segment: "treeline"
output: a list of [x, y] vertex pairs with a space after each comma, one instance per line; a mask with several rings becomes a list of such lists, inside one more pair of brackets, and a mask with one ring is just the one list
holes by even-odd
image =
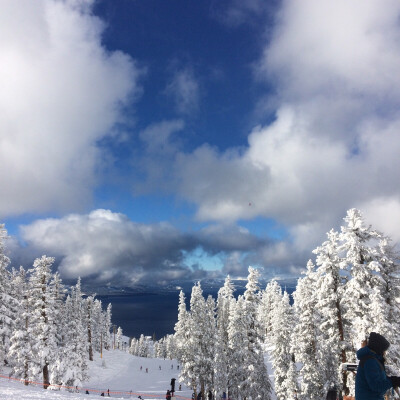
[[102, 346], [109, 347], [111, 342], [111, 303], [104, 312], [101, 302], [92, 296], [84, 298], [79, 279], [76, 286], [70, 288], [68, 293], [60, 278], [58, 273], [52, 273], [54, 258], [43, 256], [35, 260], [32, 268], [26, 271], [24, 268], [8, 270], [10, 260], [4, 253], [4, 242], [7, 236], [4, 225], [0, 226], [0, 365], [10, 366], [13, 376], [23, 379], [26, 383], [43, 380], [43, 387], [47, 388], [53, 385], [78, 386], [88, 379], [88, 360], [93, 360], [93, 351], [100, 351]]
[[315, 400], [325, 398], [328, 390], [333, 387], [345, 394], [354, 394], [354, 376], [341, 370], [341, 363], [356, 362], [355, 353], [363, 339], [372, 331], [378, 332], [387, 337], [391, 344], [387, 357], [388, 374], [398, 375], [400, 371], [400, 310], [399, 261], [388, 237], [366, 225], [359, 210], [350, 209], [344, 219], [345, 224], [338, 233], [332, 229], [327, 235], [327, 240], [314, 250], [315, 261], [309, 260], [304, 277], [299, 279], [291, 301], [288, 293], [282, 290], [276, 281], [271, 281], [263, 291], [258, 288], [258, 271], [250, 267], [245, 293], [235, 299], [233, 286], [228, 276], [215, 301], [210, 295], [206, 300], [202, 295], [200, 283], [196, 284], [191, 291], [190, 310], [186, 310], [185, 297], [181, 291], [178, 312], [178, 321], [175, 327], [175, 339], [176, 355], [182, 366], [180, 378], [196, 392], [213, 391], [217, 397], [224, 392], [233, 398], [260, 399], [270, 399], [271, 387], [264, 361], [263, 355], [271, 357], [274, 371], [274, 383], [276, 396], [280, 400], [292, 398]]
[[151, 358], [158, 358], [171, 359], [176, 358], [175, 338], [174, 335], [167, 335], [163, 338], [157, 341], [153, 340], [151, 337], [141, 334], [139, 338], [140, 339], [132, 338], [130, 344], [129, 353], [135, 356]]

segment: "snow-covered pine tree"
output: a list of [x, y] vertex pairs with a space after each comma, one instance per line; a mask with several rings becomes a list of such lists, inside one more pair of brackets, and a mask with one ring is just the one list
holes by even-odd
[[390, 244], [391, 239], [387, 237], [382, 237], [377, 248], [378, 258], [372, 267], [376, 272], [373, 277], [373, 291], [370, 304], [370, 315], [375, 324], [374, 330], [382, 334], [388, 339], [391, 344], [390, 349], [386, 357], [386, 362], [391, 375], [398, 375], [400, 371], [400, 339], [398, 333], [400, 330], [400, 309], [396, 300], [400, 298], [400, 283], [399, 274], [400, 266], [398, 262], [398, 255]]
[[12, 315], [12, 311], [9, 306], [12, 299], [10, 295], [10, 275], [7, 268], [11, 260], [4, 254], [5, 248], [5, 241], [7, 237], [7, 232], [3, 224], [0, 224], [0, 369], [7, 361], [7, 354], [10, 343], [10, 337], [12, 334], [14, 316]]
[[72, 291], [71, 296], [68, 296], [65, 304], [66, 324], [66, 343], [63, 349], [64, 350], [63, 355], [65, 362], [68, 367], [65, 372], [62, 378], [62, 384], [71, 387], [80, 386], [89, 378], [88, 374], [87, 353], [87, 339], [86, 332], [82, 323], [82, 300], [79, 295], [80, 289], [77, 291]]
[[64, 375], [67, 373], [69, 366], [67, 361], [64, 357], [64, 352], [66, 341], [66, 333], [65, 329], [66, 325], [65, 314], [65, 308], [64, 299], [66, 290], [57, 271], [52, 277], [49, 288], [52, 299], [53, 307], [55, 340], [57, 348], [57, 352], [52, 363], [49, 366], [50, 383], [53, 385], [58, 385], [62, 384]]
[[188, 333], [191, 339], [187, 344], [187, 359], [182, 365], [180, 378], [197, 393], [198, 390], [205, 395], [204, 391], [209, 384], [208, 380], [213, 371], [213, 356], [209, 350], [213, 346], [214, 337], [210, 337], [209, 332], [206, 303], [203, 297], [200, 282], [198, 282], [192, 289], [190, 304], [190, 314], [188, 320]]
[[275, 391], [277, 399], [282, 400], [292, 398], [294, 394], [291, 390], [296, 386], [296, 383], [291, 381], [293, 378], [294, 374], [290, 375], [288, 373], [292, 367], [290, 366], [293, 362], [291, 350], [291, 339], [294, 322], [288, 293], [285, 291], [280, 301], [276, 303], [274, 308], [271, 312], [272, 314], [271, 323], [272, 329], [271, 340], [273, 347], [271, 354], [272, 354], [272, 363], [274, 371]]
[[[295, 353], [295, 361], [301, 363], [301, 373], [302, 377], [301, 386], [301, 394], [305, 399], [316, 400], [326, 397], [324, 389], [326, 375], [325, 373], [326, 363], [330, 361], [323, 358], [321, 354], [321, 342], [322, 338], [319, 329], [320, 322], [316, 307], [317, 301], [316, 290], [317, 292], [315, 268], [311, 260], [308, 261], [305, 277], [298, 280], [296, 290], [293, 294], [294, 302], [294, 309], [297, 319], [296, 324], [293, 330], [291, 350]], [[334, 364], [335, 371], [333, 377], [337, 377], [337, 364]], [[286, 320], [283, 324], [287, 326]], [[283, 310], [287, 308], [287, 304]]]
[[231, 356], [230, 363], [230, 367], [228, 371], [229, 390], [228, 397], [235, 398], [239, 398], [240, 394], [240, 387], [247, 377], [246, 362], [247, 356], [248, 340], [246, 324], [244, 298], [241, 294], [235, 303], [232, 303], [232, 309], [229, 318], [229, 325], [228, 329], [229, 341], [229, 347]]
[[136, 338], [132, 338], [131, 341], [129, 351], [129, 353], [135, 356], [137, 356], [137, 340]]
[[107, 308], [102, 329], [103, 335], [103, 344], [104, 346], [107, 350], [111, 348], [111, 331], [112, 321], [111, 323], [112, 317], [112, 305], [110, 302], [107, 307]]
[[229, 334], [228, 330], [230, 317], [235, 300], [233, 295], [234, 289], [229, 276], [227, 276], [225, 280], [224, 285], [218, 292], [217, 303], [217, 316], [216, 325], [217, 329], [215, 343], [214, 374], [214, 387], [217, 394], [227, 393], [229, 386], [229, 371], [231, 367], [230, 361], [231, 357], [229, 346]]
[[186, 307], [186, 301], [184, 292], [181, 289], [179, 296], [178, 311], [178, 315], [177, 322], [174, 327], [175, 333], [176, 352], [177, 358], [181, 364], [185, 363], [186, 358], [187, 342], [189, 340], [188, 331], [188, 313]]
[[79, 277], [76, 284], [71, 291], [71, 300], [72, 314], [70, 318], [71, 328], [67, 330], [68, 343], [68, 347], [70, 350], [69, 354], [72, 359], [69, 364], [76, 366], [76, 372], [69, 378], [72, 380], [84, 382], [88, 379], [88, 369], [87, 356], [88, 352], [87, 329], [85, 323], [86, 319], [85, 306], [81, 288], [81, 279]]
[[26, 278], [26, 273], [23, 267], [20, 267], [19, 271], [13, 274], [12, 285], [12, 297], [18, 302], [19, 306], [16, 316], [14, 327], [10, 341], [10, 346], [8, 355], [8, 359], [12, 360], [11, 364], [13, 369], [13, 374], [17, 377], [23, 378], [26, 385], [28, 385], [28, 380], [29, 376], [28, 371], [29, 356], [31, 353], [30, 347], [32, 338], [28, 335], [28, 327], [31, 311], [30, 313], [28, 298], [28, 286]]
[[378, 250], [379, 264], [377, 267], [380, 273], [379, 275], [380, 279], [376, 284], [375, 294], [371, 302], [371, 312], [374, 319], [374, 313], [377, 313], [379, 307], [374, 305], [378, 302], [387, 310], [380, 315], [386, 315], [386, 321], [382, 321], [376, 329], [376, 331], [381, 333], [391, 342], [390, 349], [386, 357], [387, 364], [392, 375], [400, 375], [400, 339], [398, 333], [400, 330], [400, 309], [398, 305], [398, 299], [400, 299], [400, 270], [399, 255], [391, 244], [391, 239], [387, 237], [383, 237], [379, 243]]
[[324, 381], [330, 386], [335, 386], [338, 388], [347, 385], [347, 373], [343, 372], [339, 376], [339, 365], [347, 361], [346, 357], [345, 344], [351, 341], [349, 328], [349, 324], [343, 319], [344, 311], [342, 301], [344, 288], [343, 279], [340, 274], [340, 270], [342, 261], [338, 254], [339, 238], [339, 234], [332, 229], [327, 235], [329, 239], [320, 246], [316, 248], [313, 252], [316, 256], [316, 263], [318, 267], [315, 276], [314, 290], [316, 301], [315, 305], [319, 315], [319, 321], [318, 326], [322, 336], [319, 341], [321, 347], [324, 369]]
[[[101, 349], [102, 339], [102, 332], [103, 318], [102, 303], [99, 299], [94, 299], [92, 307], [92, 339], [93, 349], [99, 353]], [[122, 348], [122, 345], [119, 347]]]
[[117, 344], [117, 348], [121, 350], [123, 349], [123, 341], [122, 339], [123, 331], [121, 327], [118, 327], [117, 332], [116, 340]]
[[275, 308], [275, 304], [281, 300], [281, 289], [278, 283], [275, 279], [272, 279], [267, 285], [264, 291], [262, 291], [261, 297], [261, 301], [259, 309], [259, 319], [261, 322], [261, 328], [263, 336], [267, 342], [270, 340], [272, 333], [272, 310]]
[[146, 357], [147, 352], [146, 345], [146, 340], [144, 334], [141, 334], [138, 341], [137, 351], [137, 355], [140, 357]]
[[57, 318], [55, 301], [50, 284], [52, 278], [51, 267], [54, 262], [54, 258], [43, 256], [34, 261], [33, 268], [29, 270], [30, 274], [29, 283], [29, 308], [31, 311], [31, 316], [28, 328], [28, 333], [30, 337], [35, 338], [30, 349], [30, 357], [29, 370], [31, 378], [38, 378], [41, 373], [43, 377], [43, 386], [46, 390], [50, 384], [50, 367], [58, 358], [57, 333]]
[[89, 296], [83, 301], [84, 307], [84, 312], [83, 316], [84, 324], [86, 328], [87, 332], [88, 354], [89, 361], [93, 361], [93, 324], [94, 326], [93, 317], [93, 310], [94, 296]]
[[174, 335], [173, 335], [170, 334], [165, 336], [164, 341], [165, 350], [166, 354], [166, 358], [172, 359], [176, 358], [176, 346], [175, 339]]
[[370, 305], [370, 301], [375, 283], [374, 279], [376, 262], [379, 257], [376, 250], [376, 246], [382, 237], [380, 233], [365, 225], [363, 217], [360, 211], [356, 209], [349, 209], [344, 220], [347, 225], [341, 227], [340, 239], [342, 243], [339, 249], [343, 254], [342, 266], [351, 276], [345, 287], [342, 300], [345, 306], [345, 316], [352, 326], [352, 331], [353, 347], [348, 349], [353, 355], [356, 349], [368, 333], [374, 329], [374, 324], [369, 315]]
[[208, 295], [206, 303], [206, 319], [204, 322], [206, 329], [206, 334], [208, 337], [208, 344], [204, 348], [204, 358], [208, 361], [207, 370], [205, 378], [205, 385], [207, 393], [214, 391], [214, 372], [215, 344], [215, 340], [217, 335], [216, 330], [216, 314], [215, 316], [216, 305], [215, 301], [211, 295]]
[[259, 325], [258, 312], [260, 301], [258, 282], [259, 280], [259, 273], [256, 269], [249, 267], [249, 272], [247, 280], [246, 289], [244, 293], [244, 308], [246, 321], [247, 341], [247, 349], [245, 363], [246, 380], [241, 383], [241, 393], [243, 397], [254, 399], [263, 399], [267, 400], [271, 398], [271, 385], [266, 367], [264, 361], [263, 350], [261, 344], [262, 339], [260, 335], [261, 330]]

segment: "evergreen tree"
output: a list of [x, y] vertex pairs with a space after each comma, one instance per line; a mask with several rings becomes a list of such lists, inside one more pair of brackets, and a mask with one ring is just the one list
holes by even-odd
[[259, 309], [259, 319], [261, 322], [261, 328], [263, 337], [268, 341], [271, 339], [272, 331], [272, 312], [277, 304], [281, 299], [281, 289], [279, 285], [276, 280], [272, 279], [267, 285], [265, 290], [261, 293], [261, 301]]
[[123, 346], [121, 345], [123, 344], [122, 341], [122, 336], [123, 332], [121, 327], [118, 327], [117, 332], [116, 341], [117, 339], [117, 348], [121, 350], [122, 350]]
[[54, 338], [57, 349], [57, 352], [54, 356], [53, 362], [49, 366], [50, 383], [53, 385], [58, 385], [62, 384], [64, 376], [67, 372], [69, 367], [68, 362], [64, 356], [64, 352], [66, 343], [65, 339], [66, 333], [65, 306], [64, 302], [65, 292], [66, 291], [58, 272], [51, 276], [52, 277], [49, 288], [52, 299], [54, 320], [53, 319]]
[[[294, 352], [296, 361], [301, 363], [301, 373], [302, 377], [301, 388], [301, 394], [305, 399], [316, 400], [325, 397], [326, 393], [324, 393], [325, 376], [324, 372], [327, 360], [321, 355], [321, 334], [319, 330], [320, 322], [316, 307], [317, 301], [316, 292], [317, 288], [316, 283], [316, 275], [313, 264], [310, 260], [307, 264], [307, 269], [306, 276], [298, 281], [297, 287], [293, 295], [294, 299], [294, 308], [297, 318], [297, 323], [293, 330], [292, 341], [292, 349]], [[281, 311], [287, 313], [287, 305]], [[282, 322], [287, 327], [287, 321]], [[337, 363], [333, 366], [337, 369]], [[336, 370], [333, 371], [337, 375]]]
[[235, 300], [233, 294], [234, 289], [229, 276], [226, 277], [224, 285], [218, 292], [217, 305], [217, 317], [216, 324], [217, 328], [215, 342], [214, 376], [214, 385], [216, 393], [222, 394], [223, 392], [228, 393], [230, 384], [229, 379], [231, 365], [230, 361], [231, 357], [231, 353], [229, 347], [229, 321]]
[[332, 229], [327, 235], [329, 239], [313, 251], [316, 255], [316, 262], [318, 269], [315, 275], [315, 281], [314, 285], [316, 301], [314, 305], [318, 311], [319, 317], [318, 326], [322, 336], [320, 340], [323, 353], [322, 357], [324, 361], [324, 379], [328, 384], [328, 389], [335, 386], [339, 388], [342, 384], [347, 385], [347, 374], [344, 370], [339, 376], [339, 364], [347, 362], [346, 351], [346, 343], [350, 342], [350, 335], [351, 335], [349, 323], [343, 317], [345, 313], [344, 308], [344, 290], [343, 279], [340, 274], [342, 262], [338, 252], [339, 240], [339, 234]]
[[82, 385], [82, 383], [88, 380], [87, 347], [87, 338], [85, 329], [82, 322], [82, 301], [80, 293], [80, 282], [79, 280], [76, 289], [72, 291], [71, 296], [68, 296], [65, 304], [66, 324], [66, 343], [64, 347], [63, 358], [68, 367], [62, 377], [62, 384], [68, 386], [73, 387]]
[[340, 239], [342, 243], [340, 249], [344, 254], [343, 263], [343, 267], [351, 276], [346, 285], [343, 298], [346, 314], [345, 316], [352, 325], [352, 330], [353, 346], [347, 350], [353, 352], [368, 333], [374, 330], [374, 323], [370, 317], [369, 313], [370, 307], [370, 301], [376, 281], [374, 277], [376, 264], [378, 257], [376, 249], [370, 245], [380, 240], [382, 236], [379, 232], [372, 230], [371, 226], [366, 226], [360, 211], [356, 209], [349, 209], [345, 218], [346, 226], [342, 226], [341, 230]]
[[3, 364], [7, 364], [7, 354], [10, 343], [10, 337], [12, 333], [13, 325], [13, 317], [12, 312], [9, 306], [12, 300], [10, 293], [10, 275], [7, 268], [11, 260], [4, 254], [5, 248], [5, 241], [7, 237], [7, 232], [4, 228], [4, 224], [0, 224], [0, 369]]
[[256, 269], [249, 267], [249, 271], [248, 280], [244, 294], [244, 309], [246, 321], [245, 327], [247, 332], [247, 351], [245, 357], [245, 368], [246, 378], [241, 384], [241, 390], [243, 397], [254, 399], [271, 399], [271, 385], [264, 361], [263, 352], [261, 345], [260, 329], [258, 317], [258, 311], [260, 300], [258, 293], [259, 289], [258, 285], [259, 273]]
[[188, 313], [186, 307], [186, 301], [184, 292], [180, 291], [179, 297], [178, 312], [178, 318], [174, 328], [175, 332], [176, 350], [177, 358], [181, 363], [185, 363], [187, 358], [186, 354], [189, 337], [188, 334]]
[[386, 357], [387, 365], [392, 375], [398, 375], [400, 372], [400, 339], [398, 335], [400, 328], [400, 310], [397, 301], [400, 297], [400, 283], [399, 274], [400, 266], [398, 262], [398, 257], [390, 243], [390, 238], [386, 237], [382, 237], [377, 247], [377, 262], [374, 263], [373, 268], [376, 272], [373, 276], [373, 292], [370, 301], [370, 315], [375, 324], [374, 330], [381, 333], [388, 339], [391, 344], [390, 349]]
[[233, 305], [229, 319], [228, 336], [229, 334], [229, 346], [231, 357], [230, 361], [231, 367], [228, 372], [229, 388], [229, 397], [234, 398], [239, 398], [241, 385], [245, 381], [247, 376], [246, 365], [248, 342], [247, 330], [246, 325], [244, 297], [243, 296], [239, 296], [236, 303], [231, 304]]
[[287, 372], [293, 368], [291, 365], [293, 362], [291, 351], [291, 335], [294, 323], [288, 294], [285, 291], [282, 297], [281, 295], [281, 301], [277, 302], [272, 312], [271, 324], [272, 326], [272, 341], [273, 347], [272, 352], [272, 362], [274, 371], [275, 391], [277, 399], [282, 400], [293, 397], [293, 392], [289, 392], [297, 384], [290, 380], [294, 378], [292, 373], [291, 377]]
[[88, 355], [89, 360], [93, 362], [93, 327], [95, 323], [94, 324], [93, 313], [93, 308], [94, 298], [93, 296], [89, 296], [83, 301], [84, 307], [84, 313], [83, 317], [84, 321], [84, 324], [87, 330]]
[[14, 275], [12, 282], [13, 292], [13, 298], [19, 303], [19, 308], [16, 314], [16, 318], [13, 332], [10, 341], [10, 345], [8, 357], [12, 362], [13, 372], [15, 376], [23, 378], [26, 385], [28, 384], [29, 372], [28, 368], [29, 364], [29, 357], [31, 353], [31, 341], [34, 339], [28, 335], [28, 329], [31, 311], [29, 307], [28, 294], [28, 284], [26, 280], [26, 273], [22, 266], [18, 272], [18, 273]]
[[43, 385], [46, 390], [50, 384], [50, 373], [49, 368], [58, 358], [58, 352], [56, 335], [57, 333], [57, 320], [59, 316], [56, 313], [55, 301], [50, 284], [52, 276], [51, 271], [51, 267], [54, 262], [54, 258], [43, 256], [40, 258], [36, 259], [31, 270], [28, 271], [31, 273], [29, 280], [30, 287], [29, 294], [29, 308], [31, 311], [31, 317], [28, 329], [28, 333], [31, 337], [35, 338], [30, 349], [30, 359], [29, 370], [32, 378], [37, 378], [41, 373], [43, 377]]
[[112, 315], [112, 306], [110, 302], [107, 307], [107, 308], [102, 329], [103, 333], [103, 340], [104, 346], [107, 350], [111, 348], [111, 331], [112, 321], [111, 323]]
[[207, 310], [206, 303], [202, 295], [202, 290], [199, 282], [192, 289], [190, 304], [190, 315], [188, 319], [188, 332], [190, 339], [186, 347], [186, 362], [182, 363], [181, 375], [181, 379], [196, 392], [198, 390], [204, 395], [205, 389], [210, 383], [210, 377], [213, 371], [213, 361], [212, 346], [214, 338], [210, 336], [210, 331], [209, 320], [207, 317]]

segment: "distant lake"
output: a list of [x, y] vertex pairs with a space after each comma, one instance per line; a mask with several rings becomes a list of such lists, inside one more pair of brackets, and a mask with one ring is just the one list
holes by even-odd
[[[157, 340], [166, 335], [174, 333], [174, 327], [177, 320], [179, 297], [179, 291], [163, 291], [149, 290], [149, 291], [134, 293], [121, 293], [102, 295], [97, 295], [96, 299], [102, 300], [103, 308], [107, 307], [109, 303], [112, 303], [112, 321], [117, 327], [121, 326], [124, 335], [137, 338], [143, 333], [146, 337], [155, 335]], [[203, 288], [203, 295], [206, 299], [211, 294], [216, 300], [219, 288]], [[187, 308], [189, 309], [190, 296], [191, 290], [185, 290]], [[235, 293], [236, 297], [244, 292], [245, 289], [237, 287]], [[293, 288], [287, 288], [289, 295], [293, 292]]]
[[158, 339], [168, 334], [174, 333], [174, 326], [177, 320], [178, 305], [179, 299], [179, 291], [163, 293], [159, 294], [155, 292], [107, 295], [99, 295], [95, 297], [102, 301], [104, 308], [111, 302], [112, 304], [112, 322], [123, 329], [124, 335], [131, 337], [139, 337], [142, 333], [146, 336], [153, 336], [154, 333]]

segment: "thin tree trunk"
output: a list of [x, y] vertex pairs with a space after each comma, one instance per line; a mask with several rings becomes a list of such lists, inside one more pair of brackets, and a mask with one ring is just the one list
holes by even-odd
[[91, 322], [91, 301], [88, 301], [88, 332], [89, 356], [89, 360], [92, 361], [93, 361], [93, 352], [92, 341]]
[[43, 368], [43, 388], [46, 389], [47, 389], [50, 384], [49, 377], [49, 373], [48, 364], [44, 364], [46, 365]]
[[[340, 341], [342, 344], [344, 341], [344, 334], [343, 321], [340, 308], [339, 300], [336, 301], [337, 312], [337, 316], [338, 326]], [[342, 374], [343, 390], [345, 394], [345, 395], [349, 395], [350, 391], [347, 385], [347, 372], [343, 370]], [[341, 362], [346, 364], [347, 360], [346, 353], [345, 349], [341, 349]]]

